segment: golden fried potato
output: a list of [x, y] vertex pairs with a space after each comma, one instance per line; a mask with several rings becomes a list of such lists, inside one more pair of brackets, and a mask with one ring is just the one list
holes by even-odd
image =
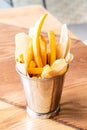
[[65, 59], [57, 59], [59, 60], [55, 60], [51, 67], [52, 69], [53, 70], [57, 73], [54, 75], [60, 75], [64, 74], [67, 70], [67, 68], [68, 64], [66, 63]]
[[34, 75], [40, 75], [42, 73], [43, 69], [44, 68], [28, 68], [28, 73]]
[[[64, 24], [62, 27], [60, 39], [59, 44], [56, 43], [56, 39], [55, 35], [53, 31], [49, 31], [48, 34], [49, 43], [47, 46], [47, 43], [44, 37], [45, 36], [40, 35], [41, 29], [43, 24], [45, 20], [47, 15], [49, 14], [45, 13], [40, 18], [36, 23], [34, 27], [31, 28], [28, 35], [24, 33], [20, 33], [15, 36], [15, 43], [16, 47], [15, 52], [15, 59], [17, 63], [17, 67], [21, 73], [25, 74], [26, 75], [30, 74], [30, 77], [35, 78], [51, 78], [55, 76], [61, 75], [65, 73], [67, 71], [69, 62], [71, 62], [73, 59], [73, 54], [70, 53], [71, 41], [71, 40], [68, 35], [68, 30], [66, 25]], [[48, 46], [50, 47], [47, 47]]]
[[67, 68], [68, 64], [66, 63], [65, 59], [60, 59], [55, 61], [54, 62], [52, 65], [53, 66], [47, 65], [49, 64], [46, 65], [42, 68], [28, 68], [28, 73], [33, 75], [34, 77], [38, 77], [38, 76], [35, 75], [39, 75], [40, 78], [40, 74], [41, 76], [41, 78], [49, 78], [60, 75], [64, 74], [67, 70]]
[[53, 31], [49, 31], [48, 34], [49, 41], [50, 47], [50, 65], [52, 65], [52, 64], [56, 59], [56, 40], [55, 35]]
[[31, 60], [29, 66], [29, 68], [35, 68], [36, 66], [36, 64], [34, 60]]
[[49, 78], [53, 77], [64, 74], [67, 70], [67, 68], [68, 64], [66, 63], [65, 59], [61, 59], [54, 61], [55, 62], [51, 65], [53, 66], [45, 65], [43, 68], [43, 72], [42, 70], [41, 77], [44, 78]]
[[39, 38], [40, 38], [40, 47], [41, 55], [43, 66], [47, 65], [46, 64], [47, 58], [47, 48], [46, 41], [44, 37], [44, 36], [41, 35]]
[[44, 66], [43, 69], [42, 74], [41, 72], [41, 77], [44, 78], [50, 78], [52, 76], [49, 75], [49, 72], [53, 70], [51, 68], [48, 64]]
[[33, 42], [33, 49], [35, 61], [38, 67], [43, 67], [43, 65], [40, 53], [40, 43], [39, 38], [42, 26], [47, 15], [47, 13], [46, 13], [43, 15], [42, 16], [36, 23], [34, 29]]

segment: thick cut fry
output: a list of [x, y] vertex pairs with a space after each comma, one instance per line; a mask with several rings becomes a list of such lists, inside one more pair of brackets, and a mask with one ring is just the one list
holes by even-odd
[[42, 73], [43, 69], [44, 68], [28, 68], [28, 73], [30, 74], [37, 75], [38, 73], [38, 75]]
[[40, 53], [40, 45], [39, 38], [42, 26], [47, 15], [47, 13], [45, 13], [37, 22], [35, 25], [33, 39], [33, 48], [35, 61], [38, 67], [42, 67], [43, 65]]
[[[55, 61], [54, 62], [50, 68], [51, 69], [47, 68], [46, 69], [46, 74], [42, 75], [44, 73], [42, 72], [41, 76], [45, 77], [45, 78], [49, 78], [60, 75], [64, 74], [67, 70], [67, 64], [64, 59], [60, 59]], [[44, 68], [43, 71], [45, 71]], [[46, 76], [44, 76], [44, 75], [45, 75]]]
[[41, 76], [43, 78], [47, 78], [51, 77], [49, 74], [50, 70], [51, 71], [53, 70], [51, 68], [48, 64], [44, 66], [43, 69]]
[[66, 59], [59, 59], [55, 61], [54, 62], [51, 67], [53, 71], [54, 70], [58, 76], [59, 75], [60, 75], [66, 72], [67, 71], [67, 67], [68, 65], [65, 60]]
[[48, 34], [50, 46], [50, 65], [52, 65], [52, 64], [56, 59], [56, 40], [55, 35], [53, 31], [49, 31]]
[[43, 69], [41, 76], [43, 78], [49, 78], [60, 75], [64, 74], [67, 70], [67, 66], [69, 65], [65, 62], [65, 59], [61, 59], [54, 61], [54, 62], [51, 67], [48, 65], [46, 65]]
[[36, 66], [36, 64], [34, 60], [31, 60], [29, 66], [29, 68], [35, 68]]
[[62, 27], [60, 38], [59, 44], [57, 46], [57, 59], [62, 58], [64, 58], [67, 52], [66, 53], [67, 49], [68, 44], [67, 46], [68, 42], [68, 30], [66, 25], [65, 23]]
[[16, 61], [23, 63], [25, 62], [25, 57], [26, 47], [28, 42], [28, 38], [27, 34], [23, 33], [18, 33], [17, 35], [16, 33], [15, 39], [15, 43], [16, 47], [15, 52], [15, 57]]
[[28, 72], [29, 65], [32, 59], [33, 60], [34, 59], [33, 52], [32, 39], [31, 37], [28, 37], [28, 42], [26, 48], [26, 54], [25, 52], [26, 56], [25, 59], [26, 71]]
[[56, 70], [54, 70], [55, 72], [55, 76], [64, 74], [67, 70], [68, 66], [66, 65], [68, 64], [64, 65], [60, 71]]
[[45, 67], [47, 59], [46, 53], [47, 51], [46, 40], [45, 39], [42, 35], [38, 38], [40, 38], [40, 48], [41, 54], [42, 62]]
[[64, 66], [60, 71], [55, 70], [51, 69], [53, 70], [49, 71], [48, 75], [50, 77], [46, 77], [49, 78], [57, 76], [64, 74], [67, 70], [67, 66]]
[[59, 68], [59, 69], [63, 67], [61, 66], [64, 66], [64, 64], [67, 64], [64, 58], [59, 59], [55, 60], [53, 64], [51, 65], [52, 69]]

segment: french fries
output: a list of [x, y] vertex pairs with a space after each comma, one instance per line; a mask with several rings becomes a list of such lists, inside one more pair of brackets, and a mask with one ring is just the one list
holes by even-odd
[[52, 70], [50, 66], [50, 65], [47, 64], [47, 65], [43, 67], [43, 70], [41, 74], [41, 78], [50, 78], [51, 76], [50, 77], [49, 72], [53, 71]]
[[55, 60], [51, 66], [47, 65], [44, 67], [41, 75], [42, 78], [47, 78], [54, 77], [55, 76], [64, 74], [67, 70], [68, 65], [65, 60], [66, 59], [57, 59], [59, 60]]
[[43, 66], [46, 65], [47, 57], [47, 47], [45, 38], [41, 35], [40, 36], [40, 40], [39, 38], [40, 42], [40, 49], [41, 55]]
[[27, 67], [31, 68], [35, 68], [36, 66], [36, 64], [34, 60], [31, 60], [29, 66]]
[[50, 66], [56, 59], [56, 42], [55, 35], [53, 31], [49, 31], [48, 34], [50, 47]]
[[63, 58], [55, 60], [51, 67], [55, 72], [56, 70], [56, 75], [61, 75], [67, 71], [68, 64], [66, 63], [65, 59], [61, 59]]
[[[15, 53], [15, 59], [17, 63], [18, 69], [22, 72], [26, 73], [26, 75], [28, 75], [33, 78], [49, 78], [60, 75], [64, 74], [67, 71], [68, 65], [73, 59], [74, 55], [70, 53], [71, 42], [71, 39], [69, 38], [67, 26], [65, 25], [62, 26], [61, 34], [60, 39], [58, 45], [57, 43], [55, 35], [53, 31], [48, 31], [48, 37], [49, 41], [47, 45], [47, 42], [42, 34], [40, 34], [42, 26], [48, 14], [46, 13], [36, 22], [35, 26], [30, 29], [29, 35], [24, 33], [20, 33], [15, 36], [15, 42], [16, 46]], [[48, 48], [49, 46], [49, 50]], [[25, 71], [24, 69], [25, 67]]]
[[37, 22], [35, 25], [33, 39], [33, 48], [35, 61], [38, 67], [43, 67], [43, 65], [40, 53], [40, 46], [39, 42], [40, 44], [39, 38], [42, 26], [47, 15], [48, 14], [44, 14]]
[[49, 78], [60, 75], [64, 74], [67, 70], [68, 65], [65, 60], [66, 59], [57, 59], [59, 60], [55, 60], [54, 62], [51, 66], [47, 65], [44, 67], [41, 75], [42, 78]]
[[43, 69], [44, 68], [28, 68], [28, 73], [34, 75], [38, 75], [42, 73]]

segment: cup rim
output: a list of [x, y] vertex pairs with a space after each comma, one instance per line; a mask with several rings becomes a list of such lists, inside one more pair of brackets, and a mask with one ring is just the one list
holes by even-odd
[[[40, 81], [49, 80], [55, 79], [62, 76], [66, 74], [67, 70], [64, 74], [55, 76], [48, 78], [32, 78], [28, 76], [27, 76], [20, 71], [17, 66], [16, 64], [16, 70], [19, 75], [24, 78], [32, 80], [36, 80]], [[69, 66], [68, 64], [67, 71], [69, 67]]]

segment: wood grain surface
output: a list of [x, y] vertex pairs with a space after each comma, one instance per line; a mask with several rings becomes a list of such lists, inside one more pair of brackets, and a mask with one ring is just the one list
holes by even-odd
[[[72, 40], [72, 48], [71, 50], [75, 57], [73, 62], [70, 65], [69, 70], [66, 76], [65, 81], [62, 97], [61, 102], [61, 109], [59, 114], [53, 118], [51, 119], [55, 121], [54, 124], [59, 121], [78, 128], [83, 129], [87, 129], [87, 86], [87, 47], [81, 43], [81, 41], [76, 40]], [[16, 72], [15, 70], [14, 51], [15, 47], [14, 42], [14, 37], [16, 33], [24, 31], [27, 32], [27, 29], [23, 28], [19, 28], [15, 26], [12, 26], [4, 24], [0, 24], [0, 74], [0, 98], [1, 100], [11, 104], [22, 108], [25, 107], [25, 101], [24, 94], [20, 81], [19, 77]], [[44, 125], [44, 122], [41, 123]], [[18, 112], [21, 113], [21, 112], [22, 111]], [[55, 128], [56, 130], [56, 125]]]
[[[56, 34], [60, 34], [61, 26], [62, 26], [61, 22], [57, 21], [59, 20], [54, 17], [46, 10], [41, 6], [39, 5], [34, 5], [32, 6], [20, 7], [16, 8], [2, 9], [0, 11], [0, 23], [3, 23], [11, 25], [15, 25], [19, 27], [22, 27], [29, 28], [35, 25], [36, 22], [40, 17], [43, 13], [47, 13], [49, 14], [46, 19], [44, 25], [42, 29], [42, 31], [48, 32], [49, 29], [50, 31], [50, 29], [55, 31]], [[71, 38], [77, 38], [73, 33], [69, 31]]]
[[42, 119], [44, 120], [38, 119], [32, 119], [29, 117], [24, 109], [19, 109], [18, 107], [14, 107], [13, 105], [8, 104], [1, 101], [0, 102], [0, 130], [51, 130], [55, 129], [56, 130], [60, 129], [63, 130], [76, 130], [76, 129], [66, 125], [59, 122], [56, 122], [52, 120], [48, 119]]

